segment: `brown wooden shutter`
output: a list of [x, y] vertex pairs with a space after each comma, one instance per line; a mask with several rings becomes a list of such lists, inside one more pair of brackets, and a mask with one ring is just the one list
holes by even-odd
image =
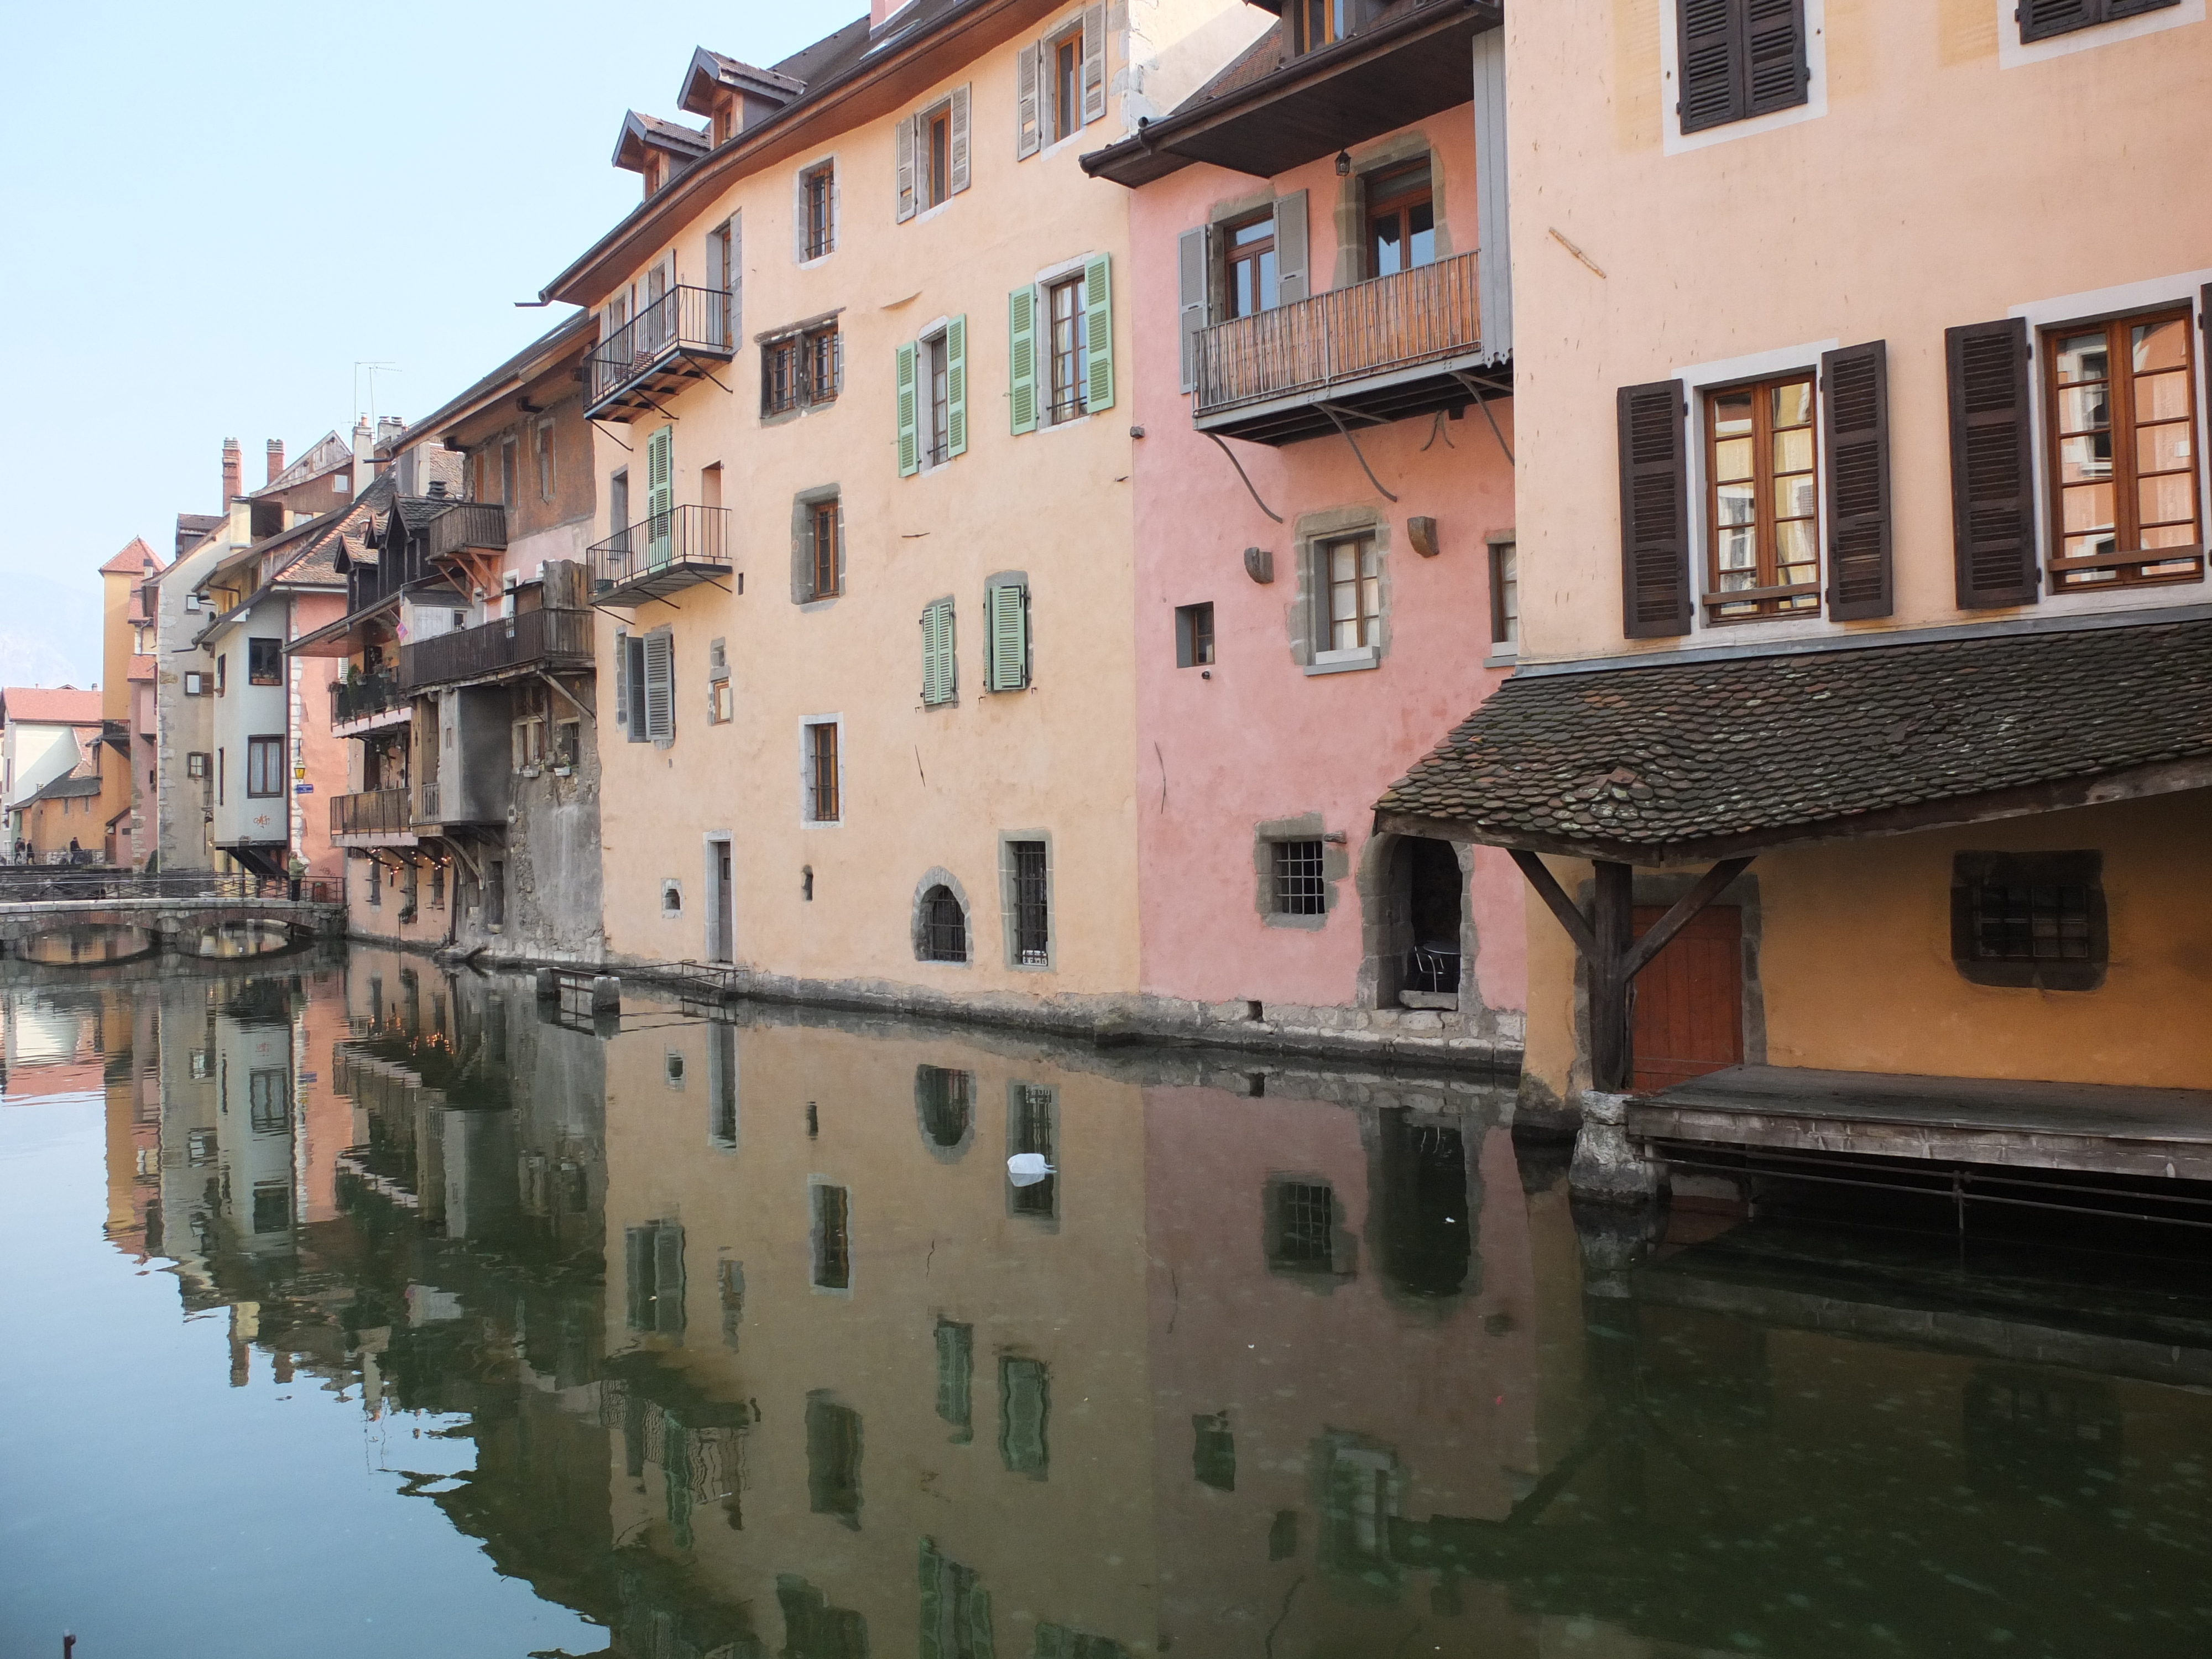
[[2181, 0], [2104, 0], [2104, 16], [2106, 21], [2116, 21], [2170, 7], [2178, 6]]
[[1809, 75], [1807, 59], [1803, 0], [1747, 0], [1745, 22], [1747, 73], [1746, 113], [1754, 116], [1807, 103]]
[[2039, 579], [2035, 545], [2031, 443], [2029, 352], [2025, 319], [2010, 319], [1946, 331], [1958, 606], [1963, 610], [2034, 604]]
[[1624, 634], [1628, 638], [1671, 637], [1690, 633], [1692, 619], [1688, 558], [1684, 383], [1671, 380], [1621, 388], [1618, 395], [1624, 594]]
[[2023, 44], [2087, 27], [2100, 20], [2099, 0], [2020, 0], [2014, 14]]
[[1823, 353], [1820, 376], [1827, 468], [1827, 600], [1832, 620], [1848, 621], [1887, 617], [1893, 613], [1893, 544], [1885, 342], [1878, 342]]
[[1738, 26], [1740, 0], [1678, 0], [1678, 62], [1680, 91], [1677, 110], [1680, 131], [1686, 134], [1735, 120], [1743, 113], [1740, 100], [1741, 40]]

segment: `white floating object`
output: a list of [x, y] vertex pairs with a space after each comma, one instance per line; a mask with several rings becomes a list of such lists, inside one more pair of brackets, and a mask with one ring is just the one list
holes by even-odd
[[1055, 1172], [1043, 1154], [1034, 1152], [1023, 1152], [1012, 1155], [1006, 1159], [1009, 1178], [1013, 1185], [1019, 1188], [1032, 1186], [1051, 1176]]

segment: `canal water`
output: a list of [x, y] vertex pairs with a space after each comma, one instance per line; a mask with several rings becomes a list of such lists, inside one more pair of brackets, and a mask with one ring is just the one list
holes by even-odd
[[22, 968], [0, 990], [7, 1069], [0, 1114], [0, 1654], [110, 1656], [625, 1656], [629, 1659], [1049, 1659], [1899, 1655], [2197, 1656], [2212, 1652], [2212, 1311], [2200, 1273], [2118, 1257], [1680, 1208], [1658, 1236], [1574, 1212], [1559, 1148], [1514, 1140], [1508, 1089], [1486, 1082], [1043, 1042], [976, 1029], [754, 1007], [722, 1012], [628, 994], [618, 1022], [538, 1003], [530, 981], [359, 950], [233, 964]]

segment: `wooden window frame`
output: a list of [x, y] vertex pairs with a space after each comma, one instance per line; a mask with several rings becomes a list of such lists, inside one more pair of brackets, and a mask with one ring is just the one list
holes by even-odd
[[941, 330], [919, 342], [920, 406], [924, 412], [919, 460], [923, 471], [948, 464], [951, 458], [950, 344], [946, 330]]
[[1078, 25], [1049, 40], [1046, 48], [1049, 94], [1049, 113], [1046, 143], [1056, 143], [1075, 135], [1082, 126], [1084, 57], [1082, 28]]
[[838, 324], [834, 320], [806, 328], [789, 330], [762, 340], [762, 418], [768, 419], [835, 403], [842, 389], [842, 355]]
[[921, 122], [922, 141], [917, 160], [921, 185], [920, 206], [925, 210], [949, 202], [951, 193], [951, 104], [950, 99], [926, 112]]
[[256, 735], [247, 738], [248, 769], [246, 793], [248, 799], [277, 799], [285, 795], [285, 738], [281, 735]]
[[[1348, 38], [1358, 28], [1358, 0], [1291, 0], [1288, 8], [1293, 54], [1302, 55]], [[1322, 26], [1317, 37], [1313, 25], [1317, 13]]]
[[[2199, 581], [2205, 574], [2204, 507], [2201, 474], [2202, 411], [2198, 406], [2197, 319], [2186, 302], [2045, 327], [2040, 331], [2041, 378], [2050, 522], [2045, 557], [2053, 595]], [[2106, 387], [2114, 551], [2069, 558], [2063, 454], [2068, 438], [2094, 435], [2094, 427], [2070, 433], [2063, 428], [2058, 346], [2062, 340], [2100, 330], [2106, 334]], [[2187, 466], [2159, 470], [2149, 476], [2184, 476], [2189, 480], [2191, 539], [2154, 552], [2142, 545], [2138, 435], [2144, 426], [2179, 426], [2187, 435]], [[2130, 330], [2154, 323], [2179, 323], [2185, 358], [2179, 374], [2187, 401], [2181, 418], [2142, 422], [2136, 406], [2136, 381], [2142, 377], [2130, 367], [2118, 378], [2115, 367], [2130, 363]]]
[[[1817, 617], [1820, 614], [1823, 513], [1818, 489], [1823, 453], [1818, 371], [1810, 367], [1758, 379], [1699, 388], [1704, 470], [1705, 621], [1716, 624]], [[1749, 396], [1753, 417], [1753, 526], [1758, 542], [1753, 587], [1723, 592], [1719, 556], [1722, 533], [1716, 427], [1719, 400], [1736, 395]], [[1806, 387], [1806, 417], [1802, 426], [1812, 442], [1811, 465], [1802, 475], [1812, 493], [1812, 512], [1784, 518], [1776, 512], [1773, 437], [1778, 429], [1771, 420], [1772, 394], [1798, 384]], [[1785, 521], [1810, 523], [1814, 570], [1809, 581], [1782, 584], [1776, 556], [1778, 526]]]
[[1176, 657], [1178, 668], [1210, 667], [1216, 663], [1216, 636], [1213, 604], [1208, 600], [1180, 606], [1176, 609]]
[[807, 503], [807, 523], [810, 600], [840, 597], [844, 560], [842, 542], [842, 504], [840, 497], [832, 496]]
[[[248, 679], [251, 686], [281, 687], [284, 683], [283, 665], [283, 641], [282, 638], [251, 637], [247, 642]], [[274, 666], [264, 672], [261, 664], [264, 659], [273, 660]]]
[[[1432, 155], [1384, 167], [1362, 179], [1363, 256], [1369, 279], [1401, 274], [1436, 264], [1434, 162]], [[1401, 262], [1394, 271], [1382, 270], [1379, 228], [1385, 220], [1399, 221]], [[1429, 210], [1430, 246], [1426, 259], [1413, 259], [1413, 211], [1424, 206]], [[1418, 183], [1413, 182], [1416, 172], [1421, 175]], [[1393, 181], [1401, 181], [1392, 194]]]
[[550, 502], [554, 500], [556, 488], [556, 469], [554, 422], [550, 416], [539, 420], [534, 426], [534, 450], [538, 477], [538, 492], [542, 501]]
[[842, 823], [842, 743], [839, 720], [805, 721], [804, 738], [806, 766], [807, 823], [831, 824]]
[[[1084, 349], [1085, 318], [1083, 275], [1079, 271], [1042, 284], [1046, 395], [1041, 412], [1042, 424], [1060, 425], [1081, 417], [1087, 410]], [[1064, 298], [1068, 315], [1060, 315]]]
[[[1219, 225], [1214, 233], [1220, 252], [1220, 321], [1253, 315], [1277, 307], [1280, 257], [1276, 239], [1274, 210], [1270, 208]], [[1254, 301], [1249, 309], [1239, 308], [1237, 279], [1240, 266], [1249, 267]], [[1263, 226], [1267, 234], [1240, 246], [1239, 234]]]
[[807, 261], [826, 257], [836, 249], [835, 162], [830, 161], [808, 168], [800, 176], [800, 193], [804, 216], [801, 229], [801, 258]]
[[[1315, 588], [1318, 613], [1316, 653], [1328, 653], [1377, 649], [1382, 611], [1380, 540], [1373, 529], [1322, 538], [1315, 545]], [[1347, 581], [1340, 581], [1335, 575], [1335, 555], [1342, 549], [1355, 550], [1354, 575]], [[1354, 615], [1346, 620], [1336, 617], [1336, 593], [1340, 587], [1351, 587], [1354, 595]], [[1340, 619], [1352, 621], [1356, 636], [1351, 644], [1339, 643], [1336, 634]], [[1370, 556], [1375, 563], [1371, 575], [1364, 567]]]
[[1492, 646], [1496, 652], [1518, 651], [1517, 542], [1509, 538], [1490, 543], [1487, 552]]

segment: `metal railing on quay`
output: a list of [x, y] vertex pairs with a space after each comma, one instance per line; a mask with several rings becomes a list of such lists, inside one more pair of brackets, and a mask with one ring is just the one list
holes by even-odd
[[594, 407], [620, 392], [669, 357], [685, 352], [697, 352], [723, 359], [733, 355], [729, 296], [721, 291], [680, 285], [641, 309], [635, 319], [605, 339], [586, 359], [587, 402]]
[[1476, 252], [1327, 292], [1208, 328], [1198, 337], [1196, 413], [1200, 414], [1306, 392], [1314, 392], [1466, 352], [1480, 344]]
[[332, 902], [333, 888], [331, 883], [238, 872], [191, 871], [149, 873], [75, 866], [0, 865], [0, 904], [143, 900], [273, 901]]
[[693, 505], [676, 507], [646, 518], [586, 550], [594, 591], [602, 592], [673, 565], [702, 565], [726, 568], [730, 564], [730, 509]]
[[401, 649], [398, 681], [410, 690], [540, 663], [550, 659], [591, 659], [593, 648], [592, 613], [587, 610], [543, 608], [405, 644]]

